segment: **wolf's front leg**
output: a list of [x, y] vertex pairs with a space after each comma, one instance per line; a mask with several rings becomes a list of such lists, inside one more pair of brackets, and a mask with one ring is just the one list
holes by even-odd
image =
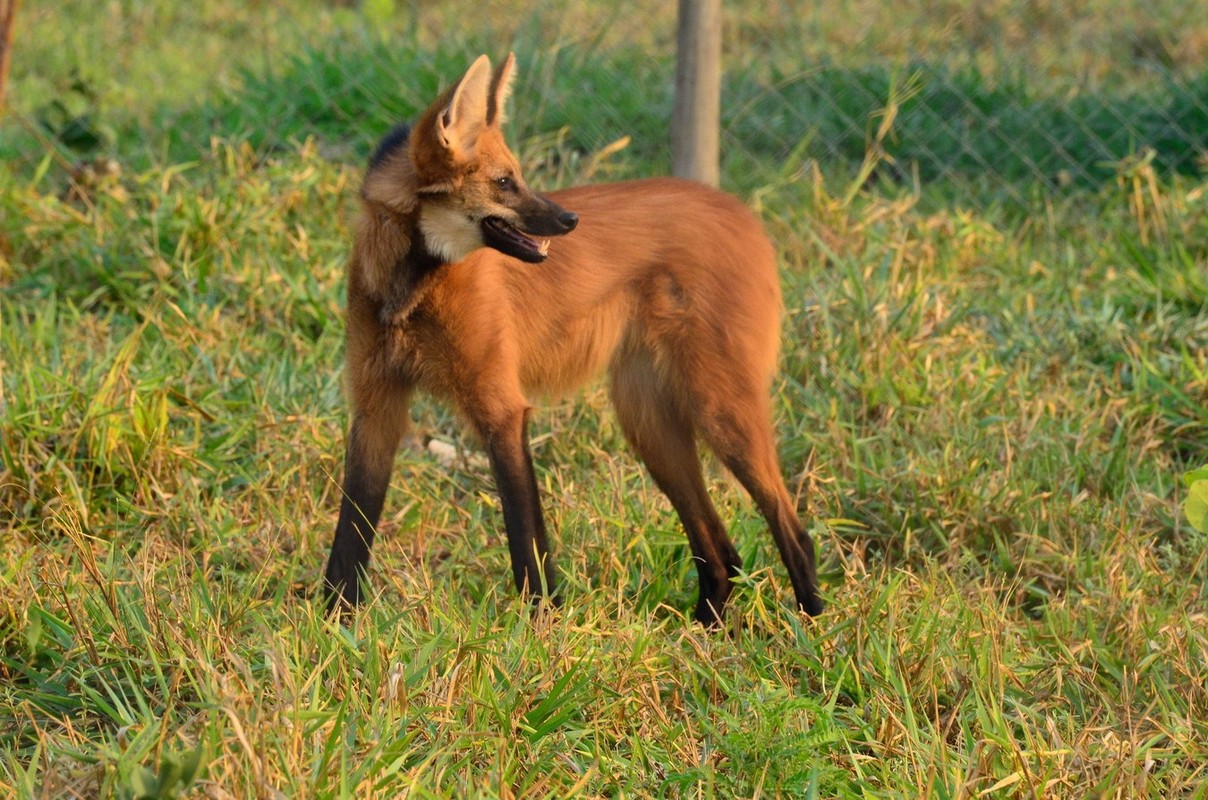
[[527, 410], [519, 409], [485, 426], [483, 432], [490, 462], [500, 496], [515, 583], [521, 593], [550, 600], [556, 605], [556, 572], [550, 554], [533, 465], [527, 439]]
[[397, 402], [381, 408], [355, 411], [349, 432], [341, 507], [325, 575], [325, 589], [328, 612], [342, 605], [355, 606], [361, 601], [361, 583], [364, 579], [377, 524], [380, 517], [396, 451], [409, 422], [408, 407], [405, 396], [391, 398]]

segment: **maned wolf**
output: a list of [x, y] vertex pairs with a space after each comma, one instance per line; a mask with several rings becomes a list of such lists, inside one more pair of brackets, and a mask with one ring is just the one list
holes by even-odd
[[708, 626], [719, 624], [741, 561], [706, 491], [696, 445], [700, 436], [750, 493], [770, 528], [789, 573], [799, 608], [812, 615], [824, 610], [817, 586], [814, 550], [779, 472], [770, 419], [769, 387], [777, 362], [781, 302], [774, 250], [758, 221], [736, 198], [683, 179], [651, 179], [568, 189], [543, 197], [530, 191], [500, 131], [515, 60], [510, 54], [493, 75], [484, 55], [426, 111], [411, 131], [400, 127], [385, 138], [372, 158], [361, 191], [362, 208], [348, 270], [346, 377], [352, 410], [341, 507], [325, 578], [329, 608], [358, 602], [397, 447], [409, 423], [409, 398], [416, 388], [450, 401], [481, 438], [498, 488], [515, 581], [519, 591], [553, 599], [555, 576], [526, 434], [530, 397], [572, 389], [607, 371], [619, 425], [684, 524], [701, 585], [694, 618]]

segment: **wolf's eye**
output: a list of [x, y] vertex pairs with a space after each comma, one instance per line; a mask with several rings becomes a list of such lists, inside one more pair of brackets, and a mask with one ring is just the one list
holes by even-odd
[[517, 190], [517, 186], [515, 180], [510, 176], [504, 176], [495, 179], [496, 186], [501, 190], [507, 192], [513, 192]]

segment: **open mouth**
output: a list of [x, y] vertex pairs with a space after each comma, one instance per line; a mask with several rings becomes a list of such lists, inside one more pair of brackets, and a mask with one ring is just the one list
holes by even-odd
[[492, 216], [484, 218], [480, 223], [484, 244], [508, 255], [529, 263], [539, 263], [545, 260], [549, 249], [549, 239], [538, 240], [523, 233], [517, 228], [501, 218]]

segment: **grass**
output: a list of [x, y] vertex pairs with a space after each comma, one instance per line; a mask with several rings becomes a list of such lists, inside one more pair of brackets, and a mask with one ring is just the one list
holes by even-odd
[[[939, 72], [924, 71], [883, 143], [900, 166], [943, 92], [960, 90], [1024, 132], [1021, 107], [1059, 112], [1052, 83], [1013, 84], [990, 68], [993, 51], [1045, 56], [1069, 75], [1097, 75], [1126, 54], [1124, 32], [1141, 11], [1179, 86], [1199, 86], [1191, 43], [1205, 28], [1159, 3], [1097, 10], [1083, 48], [1056, 48], [1071, 20], [1034, 3], [955, 26], [911, 10], [904, 45], [875, 27], [859, 40], [860, 2], [835, 17], [750, 15], [733, 22], [732, 108], [725, 179], [758, 209], [781, 250], [786, 304], [783, 369], [775, 388], [782, 463], [819, 544], [828, 614], [798, 619], [773, 544], [744, 496], [717, 467], [709, 479], [746, 565], [723, 636], [691, 624], [695, 571], [673, 513], [625, 447], [600, 386], [536, 412], [532, 448], [566, 586], [567, 608], [542, 618], [514, 597], [491, 477], [473, 458], [445, 467], [417, 448], [400, 455], [372, 571], [376, 599], [345, 626], [323, 619], [313, 601], [337, 507], [345, 419], [341, 385], [343, 267], [360, 163], [374, 136], [465, 66], [466, 54], [515, 44], [521, 56], [512, 133], [531, 177], [542, 186], [663, 171], [669, 12], [636, 23], [606, 3], [560, 4], [540, 14], [493, 10], [477, 29], [442, 38], [459, 11], [398, 7], [399, 40], [388, 44], [362, 29], [375, 4], [358, 11], [148, 2], [24, 7], [0, 172], [0, 766], [0, 796], [458, 796], [1205, 797], [1208, 736], [1208, 541], [1181, 519], [1182, 471], [1208, 461], [1208, 188], [1197, 168], [1171, 169], [1162, 139], [1100, 159], [1089, 146], [1071, 154], [1094, 178], [1061, 186], [1038, 175], [1010, 174], [1010, 202], [971, 164], [916, 185], [876, 157], [864, 182], [856, 133], [837, 162], [820, 151], [843, 117], [817, 101], [814, 136], [766, 91], [769, 70], [889, 88], [898, 53], [930, 42]], [[59, 97], [87, 110], [92, 150], [53, 149], [37, 115]], [[1088, 92], [1131, 113], [1180, 103], [1178, 91], [1146, 93], [1136, 63], [1123, 89]], [[422, 401], [414, 412], [421, 431], [474, 450], [447, 409]], [[121, 172], [67, 181], [74, 159], [112, 158]], [[818, 86], [796, 79], [779, 93], [793, 99]], [[606, 159], [597, 151], [627, 134], [634, 143]], [[843, 110], [875, 131], [874, 107]], [[815, 34], [795, 57], [789, 40], [808, 29]], [[966, 152], [995, 155], [989, 136]], [[79, 71], [89, 91], [65, 95]], [[1035, 35], [1013, 39], [1020, 18]]]

